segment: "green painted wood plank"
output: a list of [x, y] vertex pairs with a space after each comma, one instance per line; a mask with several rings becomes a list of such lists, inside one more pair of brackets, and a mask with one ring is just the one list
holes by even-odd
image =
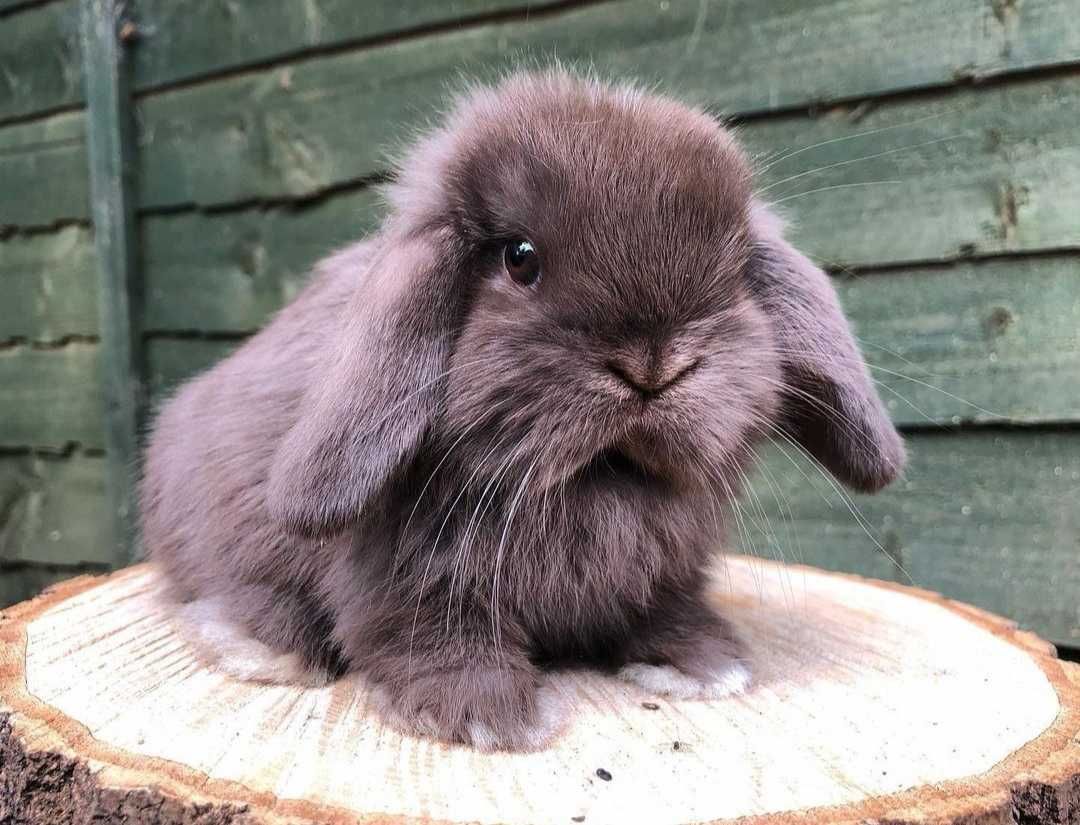
[[240, 345], [241, 340], [207, 339], [200, 338], [184, 339], [154, 337], [147, 341], [147, 380], [152, 402], [155, 406], [161, 403], [184, 381], [215, 364]]
[[96, 299], [95, 264], [91, 231], [83, 227], [69, 226], [56, 231], [28, 236], [14, 236], [0, 242], [0, 292], [4, 296], [0, 304], [0, 340], [23, 339], [34, 341], [53, 341], [73, 335], [95, 335], [98, 328]]
[[104, 458], [76, 453], [70, 456], [0, 455], [0, 576], [4, 576], [3, 564], [14, 562], [32, 562], [45, 564], [72, 565], [89, 562], [105, 565], [113, 562], [112, 549], [108, 539], [108, 507], [104, 483], [105, 467]]
[[0, 447], [30, 447], [57, 448], [72, 442], [97, 449], [104, 446], [101, 384], [99, 368], [99, 346], [95, 343], [77, 341], [58, 348], [40, 349], [21, 345], [0, 349]]
[[311, 266], [334, 249], [361, 237], [375, 227], [380, 216], [377, 197], [371, 189], [337, 196], [301, 209], [248, 210], [218, 215], [194, 213], [146, 218], [142, 222], [143, 256], [147, 282], [146, 328], [150, 330], [229, 332], [255, 330], [306, 282]]
[[89, 191], [83, 115], [80, 111], [58, 115], [42, 120], [0, 128], [0, 208], [0, 226], [42, 226], [66, 219], [86, 219], [89, 215]]
[[76, 104], [83, 99], [81, 77], [81, 52], [78, 40], [78, 17], [77, 0], [67, 0], [34, 7], [0, 20], [0, 120]]
[[21, 8], [28, 11], [32, 8], [45, 5], [56, 2], [56, 0], [0, 0], [0, 12], [5, 12], [14, 11]]
[[867, 111], [837, 109], [817, 119], [784, 118], [748, 125], [741, 131], [749, 148], [765, 156], [817, 147], [772, 165], [761, 180], [766, 194], [794, 217], [794, 237], [819, 259], [851, 266], [1080, 245], [1080, 130], [1076, 129], [1074, 112], [1080, 109], [1080, 84], [1073, 78], [1029, 80], [937, 97], [906, 100]]
[[[211, 0], [143, 0], [138, 8], [142, 36], [134, 67], [137, 88], [147, 88], [321, 49], [489, 13], [528, 10], [530, 15], [507, 24], [481, 26], [489, 40], [503, 40], [519, 51], [546, 52], [555, 42], [563, 59], [591, 61], [605, 71], [640, 77], [733, 112], [759, 111], [950, 83], [959, 78], [984, 78], [1007, 72], [1080, 62], [1080, 22], [1072, 12], [1071, 0], [992, 4], [982, 0], [765, 0], [754, 3], [702, 3], [696, 0], [614, 2], [543, 13], [558, 3], [515, 0], [469, 0], [363, 4], [348, 0], [316, 0], [306, 3], [222, 3]], [[79, 55], [71, 40], [74, 0], [25, 12], [9, 24], [19, 36], [0, 46], [0, 65], [6, 66], [11, 89], [6, 96], [0, 86], [0, 118], [78, 102]], [[51, 60], [33, 59], [44, 52]]]
[[[806, 236], [821, 235], [812, 251], [832, 261], [862, 264], [950, 257], [966, 251], [1027, 250], [1080, 244], [1080, 223], [1072, 217], [1080, 207], [1080, 141], [1071, 116], [1080, 106], [1080, 86], [1068, 78], [1043, 78], [888, 102], [869, 112], [834, 111], [817, 119], [790, 117], [748, 124], [741, 130], [749, 146], [763, 158], [835, 140], [774, 165], [764, 180], [765, 186], [821, 165], [840, 164], [818, 174], [807, 174], [769, 191], [792, 212]], [[142, 99], [140, 205], [155, 208], [191, 203], [218, 205], [258, 198], [302, 197], [383, 171], [387, 149], [400, 143], [442, 103], [449, 66], [483, 76], [518, 53], [511, 34], [532, 27], [520, 25], [501, 39], [484, 27], [335, 55]], [[74, 171], [84, 159], [80, 116], [71, 114], [0, 131], [0, 172], [19, 185], [0, 193], [0, 223], [32, 224], [86, 215], [85, 184]], [[566, 27], [556, 42], [575, 38], [565, 15], [535, 25]], [[722, 78], [713, 79], [713, 100], [722, 97]]]
[[138, 271], [134, 193], [135, 151], [128, 58], [120, 30], [125, 24], [125, 0], [81, 0], [81, 42], [85, 61], [87, 108], [87, 153], [90, 171], [95, 248], [97, 254], [103, 420], [108, 470], [106, 484], [111, 510], [112, 543], [117, 567], [129, 562], [137, 555], [137, 481], [144, 400], [141, 321], [142, 284]]
[[13, 565], [15, 566], [0, 566], [0, 609], [33, 598], [47, 588], [59, 582], [77, 575], [86, 574], [97, 574], [105, 571], [103, 566], [72, 566]]
[[[1080, 136], [1072, 113], [1080, 109], [1080, 84], [1062, 79], [1042, 79], [982, 89], [969, 89], [935, 98], [897, 101], [854, 120], [842, 112], [816, 119], [791, 118], [748, 124], [740, 131], [754, 154], [767, 157], [824, 144], [774, 165], [763, 179], [771, 195], [791, 212], [805, 237], [816, 237], [811, 251], [832, 261], [851, 263], [895, 262], [950, 257], [966, 251], [1027, 250], [1080, 244]], [[418, 55], [406, 64], [389, 49], [344, 57], [368, 64], [352, 66], [346, 74], [334, 59], [262, 75], [146, 100], [141, 110], [144, 129], [141, 204], [156, 205], [194, 201], [210, 204], [253, 198], [308, 195], [339, 183], [373, 174], [383, 169], [386, 148], [400, 141], [437, 106], [442, 96], [442, 68], [434, 55]], [[818, 174], [807, 170], [834, 164]]]
[[[424, 0], [406, 3], [358, 3], [353, 0], [315, 0], [303, 3], [221, 2], [217, 0], [142, 0], [137, 4], [139, 47], [134, 56], [133, 77], [137, 89], [145, 89], [274, 60], [290, 59], [313, 50], [333, 48], [414, 29], [510, 10], [539, 11], [559, 0]], [[78, 0], [65, 0], [33, 8], [0, 23], [0, 105], [0, 120], [80, 104], [84, 99], [81, 78], [82, 58], [78, 35]]]
[[[753, 484], [762, 509], [759, 513], [748, 495], [743, 508], [749, 539], [732, 543], [752, 546], [758, 555], [802, 561], [818, 566], [904, 582], [908, 580], [891, 561], [895, 559], [908, 573], [915, 584], [1013, 618], [1051, 640], [1077, 645], [1080, 635], [1080, 432], [972, 430], [956, 433], [922, 433], [909, 436], [910, 463], [904, 479], [877, 496], [854, 496], [854, 505], [868, 526], [865, 532], [832, 487], [806, 462], [798, 458], [799, 470], [778, 451], [770, 451]], [[797, 605], [798, 577], [792, 576], [793, 603]]]
[[1017, 422], [1080, 421], [1080, 257], [1054, 258], [1006, 258], [941, 267], [879, 273], [838, 281], [840, 296], [894, 420], [905, 425], [1003, 420]]
[[[512, 10], [540, 12], [547, 6], [557, 5], [558, 0], [417, 0], [408, 3], [392, 2], [357, 3], [353, 0], [315, 0], [303, 3], [278, 3], [270, 5], [249, 0], [228, 5], [212, 0], [140, 0], [139, 23], [146, 32], [144, 47], [135, 56], [135, 75], [139, 88], [172, 82], [319, 49], [330, 48], [417, 28]], [[192, 26], [189, 20], [200, 20], [200, 26]]]

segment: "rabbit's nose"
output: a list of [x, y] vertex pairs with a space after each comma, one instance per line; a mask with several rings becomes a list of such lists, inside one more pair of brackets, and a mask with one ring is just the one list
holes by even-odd
[[648, 358], [623, 355], [609, 360], [606, 364], [607, 369], [618, 379], [645, 398], [654, 397], [678, 383], [697, 367], [699, 359], [686, 357]]

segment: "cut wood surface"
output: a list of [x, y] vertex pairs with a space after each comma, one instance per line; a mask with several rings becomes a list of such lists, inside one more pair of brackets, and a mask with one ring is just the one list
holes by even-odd
[[715, 598], [748, 637], [756, 682], [746, 695], [711, 702], [671, 702], [644, 694], [597, 672], [577, 671], [550, 676], [571, 709], [570, 718], [549, 749], [530, 754], [486, 754], [402, 736], [384, 728], [368, 710], [364, 687], [351, 677], [317, 690], [235, 682], [201, 665], [158, 605], [156, 573], [140, 566], [102, 580], [80, 579], [5, 613], [0, 629], [0, 809], [16, 822], [53, 825], [72, 812], [101, 823], [356, 823], [542, 822], [635, 823], [741, 822], [746, 823], [1074, 823], [1080, 820], [1080, 667], [1055, 660], [1051, 647], [1000, 619], [926, 592], [735, 557], [718, 577]]

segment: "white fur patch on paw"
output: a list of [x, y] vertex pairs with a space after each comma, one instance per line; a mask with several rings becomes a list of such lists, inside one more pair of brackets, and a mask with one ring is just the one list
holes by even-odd
[[742, 662], [734, 661], [707, 681], [692, 677], [669, 665], [654, 665], [635, 663], [624, 666], [618, 673], [620, 679], [637, 685], [652, 694], [679, 699], [716, 699], [745, 692], [751, 681], [750, 669]]
[[548, 743], [561, 727], [566, 716], [566, 707], [556, 691], [549, 687], [545, 686], [538, 689], [536, 696], [536, 716], [531, 725], [527, 725], [511, 732], [507, 735], [501, 736], [488, 725], [477, 722], [468, 723], [467, 730], [471, 745], [479, 750], [490, 751], [505, 749], [530, 751], [539, 749]]
[[293, 653], [281, 653], [255, 639], [239, 624], [229, 618], [221, 601], [213, 599], [204, 599], [180, 605], [175, 613], [182, 635], [197, 648], [201, 655], [219, 671], [242, 680], [266, 683], [320, 687], [331, 681], [325, 671], [306, 667], [300, 657]]

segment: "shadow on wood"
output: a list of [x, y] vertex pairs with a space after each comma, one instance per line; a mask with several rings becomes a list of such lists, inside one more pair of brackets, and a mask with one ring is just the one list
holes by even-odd
[[401, 736], [383, 727], [366, 709], [366, 691], [351, 678], [318, 690], [239, 683], [200, 665], [156, 605], [157, 579], [151, 567], [139, 566], [103, 579], [80, 578], [5, 613], [0, 621], [0, 822], [221, 823], [523, 823], [527, 822], [650, 823], [726, 822], [767, 823], [1080, 823], [1080, 666], [1057, 661], [1050, 646], [1001, 619], [922, 591], [745, 558], [731, 558], [718, 578], [715, 597], [748, 637], [757, 682], [746, 695], [713, 702], [668, 702], [591, 671], [555, 674], [551, 681], [573, 709], [570, 720], [551, 748], [534, 754], [485, 754]]

